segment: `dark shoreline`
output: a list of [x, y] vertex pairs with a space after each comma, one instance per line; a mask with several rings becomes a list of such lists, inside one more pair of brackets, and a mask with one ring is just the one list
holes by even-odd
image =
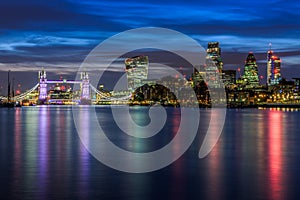
[[261, 105], [258, 105], [258, 107], [265, 108], [300, 108], [300, 104], [265, 104]]

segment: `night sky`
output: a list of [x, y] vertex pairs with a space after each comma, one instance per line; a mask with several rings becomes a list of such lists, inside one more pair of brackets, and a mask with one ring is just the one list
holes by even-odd
[[226, 69], [235, 69], [244, 65], [244, 61], [249, 51], [253, 51], [258, 61], [260, 74], [264, 75], [265, 70], [266, 54], [270, 42], [276, 55], [282, 59], [282, 74], [289, 79], [293, 77], [300, 77], [300, 4], [298, 0], [258, 0], [246, 1], [224, 0], [170, 1], [155, 0], [149, 1], [140, 0], [136, 1], [129, 0], [125, 1], [68, 0], [57, 0], [43, 1], [25, 0], [21, 1], [12, 0], [8, 1], [1, 1], [0, 12], [0, 70], [1, 86], [6, 85], [6, 73], [9, 68], [14, 72], [15, 80], [22, 85], [23, 89], [35, 85], [37, 78], [36, 72], [43, 67], [54, 77], [62, 75], [67, 77], [72, 75], [76, 71], [87, 54], [102, 41], [122, 31], [134, 28], [145, 27], [160, 27], [172, 29], [186, 34], [196, 40], [205, 48], [210, 41], [219, 41], [222, 49], [222, 58]]

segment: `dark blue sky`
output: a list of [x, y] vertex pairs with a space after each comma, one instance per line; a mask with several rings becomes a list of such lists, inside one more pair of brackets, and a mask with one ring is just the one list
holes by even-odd
[[[169, 1], [156, 0], [148, 1], [127, 1], [65, 0], [52, 0], [48, 1], [36, 0], [15, 0], [1, 1], [0, 12], [0, 71], [6, 71], [10, 69], [17, 71], [35, 72], [43, 66], [49, 71], [61, 74], [69, 74], [77, 68], [89, 52], [98, 44], [105, 39], [119, 32], [134, 28], [150, 26], [169, 28], [179, 31], [192, 37], [205, 47], [209, 41], [219, 41], [222, 49], [222, 55], [226, 68], [232, 68], [243, 67], [244, 61], [249, 51], [253, 51], [256, 56], [263, 74], [265, 64], [266, 52], [271, 41], [272, 48], [282, 60], [282, 73], [287, 77], [296, 76], [300, 77], [300, 4], [298, 0], [268, 0], [264, 1], [258, 0], [247, 1], [225, 0]], [[28, 80], [28, 84], [36, 80], [36, 74], [32, 74], [32, 80]], [[25, 82], [19, 75], [19, 82]], [[297, 70], [297, 76], [293, 70]]]

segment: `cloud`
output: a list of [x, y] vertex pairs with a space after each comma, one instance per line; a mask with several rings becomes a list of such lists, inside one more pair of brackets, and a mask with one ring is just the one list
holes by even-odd
[[300, 68], [300, 56], [298, 55], [296, 56], [287, 56], [281, 57], [282, 62], [286, 65], [298, 65]]
[[[290, 76], [292, 70], [299, 68], [300, 42], [300, 5], [298, 1], [272, 0], [264, 1], [256, 0], [250, 1], [222, 0], [198, 1], [194, 0], [190, 1], [172, 1], [154, 0], [150, 2], [145, 0], [112, 1], [84, 0], [59, 0], [43, 1], [27, 0], [23, 1], [11, 0], [1, 3], [0, 13], [0, 70], [4, 71], [10, 68], [16, 71], [34, 71], [43, 66], [52, 71], [61, 71], [67, 73], [74, 71], [74, 66], [78, 66], [93, 48], [104, 40], [122, 31], [143, 26], [155, 26], [174, 29], [190, 36], [201, 44], [205, 49], [209, 41], [219, 41], [222, 49], [222, 54], [225, 67], [243, 66], [244, 59], [249, 51], [254, 51], [259, 64], [263, 64], [268, 44], [272, 42], [272, 47], [282, 59], [283, 69], [287, 70], [286, 75]], [[169, 60], [157, 57], [157, 53], [148, 54], [163, 63], [170, 64]], [[118, 64], [110, 69], [113, 74], [119, 73]], [[178, 63], [173, 60], [174, 66], [178, 67]], [[173, 40], [175, 47], [179, 41]]]

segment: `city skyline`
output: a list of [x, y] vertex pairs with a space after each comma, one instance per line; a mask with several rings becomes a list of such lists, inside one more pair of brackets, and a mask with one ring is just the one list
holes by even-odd
[[239, 1], [233, 0], [192, 0], [188, 1], [140, 0], [53, 0], [49, 1], [33, 0], [11, 0], [0, 2], [0, 133], [1, 199], [141, 199], [145, 200], [162, 199], [211, 199], [270, 199], [274, 200], [295, 199], [300, 195], [300, 171], [300, 145], [299, 122], [300, 112], [300, 0]]
[[[264, 85], [268, 84], [268, 78], [269, 80], [268, 71], [269, 59], [270, 52], [273, 54], [272, 59], [279, 60], [281, 65], [281, 59], [277, 56], [277, 52], [269, 49], [265, 54], [267, 55], [263, 66], [257, 63], [256, 54], [252, 52], [245, 53], [245, 58], [238, 58], [245, 61], [240, 65], [233, 69], [231, 68], [225, 68], [222, 70], [228, 71], [232, 70], [236, 71], [236, 79], [244, 79], [246, 74], [245, 75], [245, 70], [247, 67], [248, 60], [250, 55], [254, 58], [257, 72], [257, 76], [260, 84]], [[7, 88], [7, 72], [10, 71], [13, 75], [11, 81], [13, 80], [16, 86], [15, 90], [26, 91], [32, 84], [36, 84], [37, 79], [32, 79], [32, 76], [36, 76], [37, 71], [32, 73], [27, 71], [13, 71], [10, 69], [2, 72], [3, 79], [0, 81], [3, 85], [0, 85], [0, 93], [6, 93], [5, 89]], [[118, 80], [122, 74], [127, 73], [127, 67], [126, 62], [132, 58], [139, 57], [150, 57], [144, 53], [148, 53], [155, 56], [150, 58], [151, 61], [147, 65], [151, 64], [151, 67], [156, 67], [156, 62], [160, 61], [156, 51], [143, 52], [143, 55], [139, 54], [138, 51], [127, 55], [135, 55], [133, 56], [128, 56], [120, 59], [113, 63], [121, 63], [122, 67], [121, 66], [122, 71], [114, 73], [115, 77], [112, 80], [110, 76], [102, 77], [99, 83], [103, 87], [104, 85], [109, 86], [104, 89], [112, 90], [114, 85], [114, 81]], [[223, 67], [223, 57], [221, 53], [221, 47], [219, 42], [208, 42], [206, 49], [206, 58], [214, 62], [214, 65], [219, 66], [219, 62]], [[190, 66], [190, 63], [183, 63], [178, 64], [172, 67], [177, 67], [178, 72], [185, 76], [187, 78], [191, 77], [194, 70], [196, 66]], [[63, 72], [58, 72], [56, 73], [47, 69], [48, 77], [53, 78], [57, 80], [71, 80], [75, 78], [76, 72], [68, 74]], [[216, 44], [219, 52], [216, 59], [222, 59], [218, 61], [214, 61], [215, 58], [210, 53], [210, 44]], [[286, 71], [279, 66], [278, 70], [279, 69], [282, 74], [284, 74], [281, 78], [288, 80], [292, 80], [299, 77], [297, 73], [293, 73], [293, 76], [289, 77], [284, 76]], [[167, 55], [167, 59], [164, 59], [164, 62], [168, 62], [172, 59], [175, 59], [175, 61], [182, 62], [181, 60], [165, 52], [160, 52], [164, 55]], [[23, 87], [22, 83], [22, 79], [25, 73], [25, 83]], [[163, 75], [161, 74], [160, 78], [165, 77], [170, 75], [167, 74]], [[30, 79], [29, 80], [30, 84], [26, 84], [26, 80]], [[177, 77], [177, 74], [172, 74], [171, 76]], [[40, 67], [39, 70], [44, 70], [44, 67]], [[153, 66], [151, 62], [155, 64]], [[94, 75], [92, 72], [90, 75]], [[275, 83], [278, 84], [279, 82]]]
[[[98, 44], [109, 37], [120, 32], [133, 28], [152, 26], [168, 28], [184, 33], [194, 39], [205, 48], [208, 42], [218, 41], [222, 49], [222, 58], [224, 65], [224, 69], [233, 69], [242, 68], [248, 52], [253, 51], [257, 60], [259, 73], [266, 73], [266, 52], [269, 48], [269, 43], [272, 43], [272, 50], [282, 59], [282, 76], [291, 79], [294, 74], [300, 73], [299, 62], [300, 46], [299, 33], [300, 27], [297, 1], [272, 1], [264, 2], [258, 1], [244, 2], [212, 0], [208, 3], [194, 1], [182, 3], [174, 0], [171, 5], [166, 2], [129, 1], [121, 3], [116, 1], [100, 2], [91, 0], [83, 2], [72, 0], [44, 2], [29, 1], [20, 2], [14, 1], [2, 3], [1, 8], [1, 18], [0, 53], [1, 86], [6, 83], [6, 73], [8, 69], [14, 71], [17, 80], [24, 84], [29, 84], [23, 88], [30, 88], [30, 77], [44, 66], [50, 76], [64, 75], [65, 77], [72, 76], [87, 54]], [[120, 68], [116, 71], [111, 72], [112, 76], [117, 76], [116, 72], [123, 72], [123, 62], [119, 62]], [[16, 73], [21, 71], [23, 75]], [[25, 71], [28, 75], [24, 76]]]
[[[184, 74], [183, 70], [167, 76], [152, 80], [148, 78], [148, 69], [149, 63], [148, 56], [143, 55], [126, 58], [124, 61], [127, 83], [123, 80], [122, 86], [109, 91], [101, 83], [92, 81], [95, 85], [91, 84], [88, 72], [81, 72], [80, 80], [73, 80], [62, 78], [55, 80], [48, 79], [44, 68], [38, 72], [39, 83], [29, 90], [21, 94], [19, 83], [16, 92], [14, 86], [10, 86], [11, 82], [9, 69], [8, 76], [8, 93], [7, 98], [2, 97], [2, 100], [10, 102], [11, 99], [16, 102], [21, 102], [27, 105], [46, 104], [92, 104], [124, 104], [151, 105], [154, 101], [159, 101], [165, 105], [177, 106], [178, 103], [191, 102], [186, 99], [176, 100], [175, 96], [172, 92], [165, 88], [177, 86], [182, 96], [188, 97], [184, 91], [188, 88], [193, 88], [196, 95], [199, 106], [204, 107], [210, 106], [214, 103], [219, 103], [226, 102], [228, 107], [246, 107], [269, 106], [277, 105], [284, 106], [294, 106], [298, 107], [300, 97], [299, 92], [299, 77], [294, 77], [292, 81], [286, 81], [286, 79], [281, 77], [281, 61], [270, 48], [267, 53], [267, 69], [266, 84], [262, 83], [263, 77], [259, 74], [255, 56], [250, 51], [245, 61], [243, 76], [238, 69], [238, 77], [236, 70], [230, 70], [222, 69], [223, 64], [221, 56], [221, 50], [219, 42], [210, 42], [207, 46], [205, 60], [203, 64], [191, 66], [193, 73], [190, 75]], [[226, 97], [211, 98], [210, 95], [218, 94], [213, 89], [226, 91]], [[72, 88], [63, 84], [76, 84], [80, 84], [80, 87]], [[51, 87], [48, 84], [57, 84]], [[183, 74], [182, 78], [178, 73]], [[90, 93], [93, 89], [94, 94]]]
[[[228, 70], [227, 68], [223, 69], [223, 73], [228, 73], [225, 71], [235, 71], [235, 79], [248, 79], [245, 70], [247, 68], [249, 56], [253, 57], [257, 69], [257, 77], [261, 85], [267, 85], [269, 77], [268, 74], [268, 67], [270, 59], [269, 57], [272, 53], [272, 60], [281, 60], [273, 50], [268, 50], [267, 53], [268, 56], [265, 62], [265, 66], [261, 67], [257, 67], [260, 65], [256, 63], [256, 56], [253, 55], [256, 53], [250, 52], [245, 55], [244, 62], [242, 66], [238, 66], [237, 68]], [[2, 72], [6, 77], [1, 81], [5, 84], [0, 85], [0, 95], [2, 92], [2, 95], [6, 94], [7, 82], [7, 72], [10, 71], [13, 75], [10, 80], [10, 82], [14, 82], [15, 87], [15, 91], [19, 90], [20, 92], [24, 92], [28, 89], [28, 85], [33, 86], [30, 82], [36, 84], [36, 80], [32, 78], [35, 77], [37, 72], [34, 72], [34, 74], [26, 72], [25, 73], [29, 74], [34, 77], [30, 77], [31, 82], [29, 81], [30, 84], [21, 84], [22, 78], [17, 77], [22, 77], [24, 72], [16, 71], [15, 72], [10, 69], [6, 71]], [[114, 81], [118, 80], [123, 73], [128, 73], [127, 64], [127, 60], [134, 58], [143, 57], [147, 57], [147, 69], [149, 65], [156, 67], [155, 61], [151, 59], [154, 63], [154, 65], [148, 61], [148, 56], [140, 55], [136, 52], [131, 55], [136, 55], [132, 57], [129, 56], [121, 59], [116, 62], [122, 62], [123, 68], [122, 66], [122, 71], [115, 73], [115, 76], [112, 82], [111, 77], [105, 77], [101, 79], [99, 83], [102, 87], [107, 86], [109, 86], [104, 89], [112, 90], [114, 85]], [[210, 42], [207, 44], [206, 55], [206, 61], [212, 60], [214, 64], [218, 69], [221, 64], [221, 70], [223, 64], [222, 60], [221, 49], [219, 42]], [[189, 66], [191, 63], [180, 63], [182, 67], [178, 67], [178, 72], [188, 79], [192, 77], [192, 74], [196, 66]], [[76, 72], [70, 74], [62, 73], [54, 73], [50, 71], [50, 78], [57, 80], [71, 80], [75, 78]], [[211, 44], [217, 44], [217, 48], [219, 52], [215, 59], [211, 54], [210, 51], [211, 48], [214, 49], [215, 47], [210, 47]], [[292, 80], [300, 77], [296, 74], [292, 74], [294, 75], [291, 77], [280, 76], [281, 79]], [[163, 74], [163, 73], [159, 76], [153, 75], [158, 79], [169, 76], [169, 74]], [[167, 61], [171, 59], [178, 59], [174, 55], [170, 55], [166, 54], [168, 58], [166, 59]], [[178, 75], [173, 73], [172, 75], [175, 79]], [[90, 76], [96, 76], [91, 71]], [[279, 66], [279, 71], [282, 72], [280, 65]], [[44, 71], [44, 67], [38, 69]], [[285, 73], [284, 68], [283, 73], [284, 75]], [[49, 73], [47, 70], [48, 76], [49, 78]], [[156, 60], [157, 63], [160, 60]], [[148, 78], [142, 78], [145, 80]], [[280, 82], [276, 82], [277, 85]], [[221, 74], [222, 69], [219, 73]], [[161, 53], [166, 53], [165, 51]], [[189, 64], [185, 66], [184, 64]], [[28, 78], [28, 76], [25, 77]]]

